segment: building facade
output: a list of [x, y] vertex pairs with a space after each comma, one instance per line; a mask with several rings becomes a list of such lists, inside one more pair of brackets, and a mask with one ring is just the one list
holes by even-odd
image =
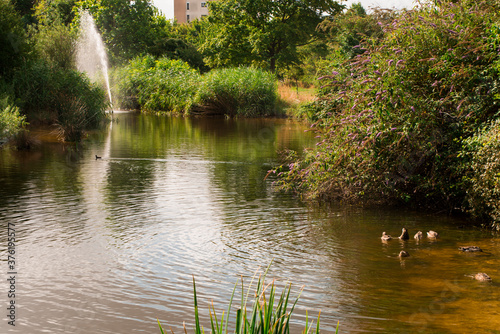
[[208, 7], [207, 0], [199, 1], [201, 0], [174, 0], [174, 16], [178, 23], [186, 23], [191, 21], [197, 19], [204, 17], [208, 15]]

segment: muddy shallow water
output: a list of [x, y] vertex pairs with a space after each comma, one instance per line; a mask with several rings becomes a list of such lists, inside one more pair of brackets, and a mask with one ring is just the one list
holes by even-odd
[[[181, 334], [183, 320], [190, 329], [193, 323], [192, 276], [196, 278], [200, 311], [204, 325], [208, 325], [208, 304], [212, 299], [219, 313], [225, 310], [234, 285], [243, 274], [245, 284], [256, 271], [273, 261], [267, 278], [275, 278], [279, 287], [290, 281], [295, 294], [304, 286], [296, 311], [294, 333], [303, 329], [306, 311], [314, 319], [320, 310], [322, 333], [332, 333], [340, 320], [340, 332], [399, 333], [498, 333], [500, 329], [500, 236], [494, 233], [470, 227], [464, 221], [447, 217], [383, 208], [373, 210], [338, 206], [323, 208], [307, 205], [289, 196], [272, 192], [272, 178], [264, 179], [268, 171], [278, 160], [277, 151], [288, 148], [297, 150], [314, 145], [313, 134], [305, 133], [303, 125], [284, 120], [244, 120], [172, 118], [123, 113], [112, 115], [116, 119], [105, 129], [94, 133], [78, 147], [45, 141], [32, 152], [0, 151], [0, 221], [2, 225], [0, 244], [2, 307], [7, 307], [7, 226], [14, 223], [16, 236], [16, 327], [8, 326], [5, 316], [0, 323], [0, 333], [159, 333], [155, 320]], [[441, 237], [437, 239], [380, 242], [382, 231], [397, 237], [404, 225], [412, 235], [417, 231], [437, 230]], [[483, 271], [493, 278], [491, 283], [477, 282], [469, 276]], [[475, 244], [485, 251], [480, 253], [462, 253], [457, 247]], [[397, 255], [403, 249], [411, 256], [402, 260]]]

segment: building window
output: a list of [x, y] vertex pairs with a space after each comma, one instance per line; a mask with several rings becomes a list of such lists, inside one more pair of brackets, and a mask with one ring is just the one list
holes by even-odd
[[187, 22], [190, 22], [190, 15], [187, 15]]
[[201, 7], [203, 7], [201, 8], [206, 7], [206, 2], [201, 2]]
[[189, 10], [190, 8], [190, 4], [188, 1], [186, 4], [186, 9]]

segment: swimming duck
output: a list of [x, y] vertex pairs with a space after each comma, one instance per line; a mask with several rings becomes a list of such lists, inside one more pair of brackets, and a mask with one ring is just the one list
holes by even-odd
[[415, 234], [414, 239], [419, 240], [421, 240], [423, 238], [423, 234], [422, 231], [419, 231]]
[[383, 240], [381, 241], [387, 241], [392, 239], [392, 237], [391, 236], [386, 234], [386, 232], [383, 232], [382, 235], [381, 239]]
[[408, 257], [410, 256], [409, 253], [403, 250], [401, 251], [400, 252], [398, 256], [401, 258], [404, 257]]
[[101, 159], [101, 157], [96, 155], [95, 156], [96, 160], [99, 159]]
[[459, 247], [459, 251], [460, 250], [464, 252], [482, 252], [482, 249], [480, 247], [476, 246], [466, 246], [464, 247]]
[[438, 238], [438, 236], [439, 236], [437, 232], [431, 230], [427, 232], [427, 237], [430, 238]]
[[481, 281], [491, 281], [491, 278], [485, 273], [477, 273], [474, 277], [476, 280]]
[[409, 235], [407, 229], [403, 227], [402, 229], [402, 233], [400, 237], [399, 235], [399, 239], [403, 240], [407, 240], [409, 239]]

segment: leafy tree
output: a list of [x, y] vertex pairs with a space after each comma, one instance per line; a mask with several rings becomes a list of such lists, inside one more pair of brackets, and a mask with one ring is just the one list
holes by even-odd
[[113, 63], [122, 63], [139, 55], [146, 54], [156, 39], [160, 39], [165, 36], [164, 29], [167, 21], [155, 19], [159, 15], [157, 9], [153, 6], [149, 0], [83, 0], [78, 3], [79, 7], [89, 10], [95, 20], [98, 27], [111, 54], [110, 57]]
[[23, 61], [29, 50], [25, 35], [24, 27], [19, 14], [9, 0], [0, 0], [0, 78], [11, 73], [13, 69], [19, 66]]
[[204, 43], [199, 46], [206, 57], [207, 64], [212, 67], [233, 66], [243, 64], [256, 64], [275, 72], [278, 67], [283, 67], [289, 64], [298, 62], [297, 47], [308, 43], [315, 34], [317, 25], [323, 20], [325, 15], [335, 15], [344, 7], [333, 0], [310, 0], [306, 1], [286, 0], [279, 1], [265, 0], [261, 1], [245, 0], [221, 0], [209, 2], [210, 14], [206, 28], [203, 32]]

